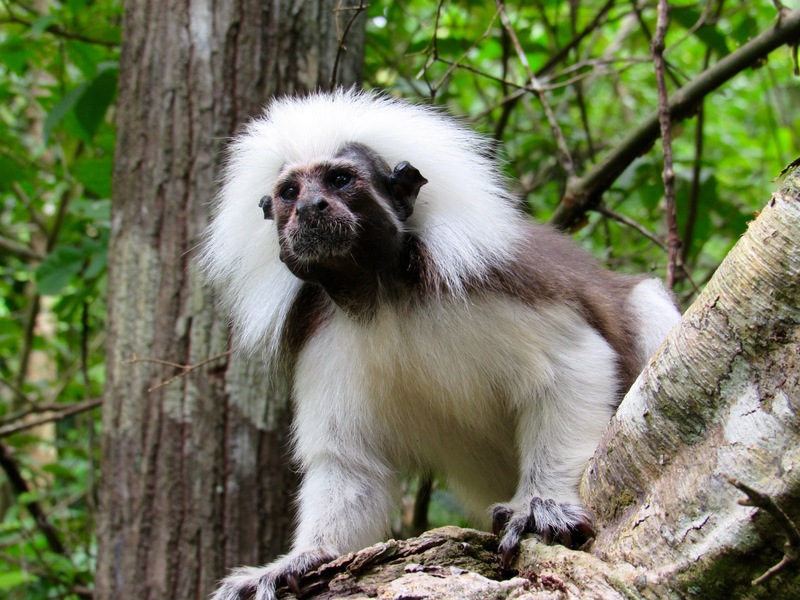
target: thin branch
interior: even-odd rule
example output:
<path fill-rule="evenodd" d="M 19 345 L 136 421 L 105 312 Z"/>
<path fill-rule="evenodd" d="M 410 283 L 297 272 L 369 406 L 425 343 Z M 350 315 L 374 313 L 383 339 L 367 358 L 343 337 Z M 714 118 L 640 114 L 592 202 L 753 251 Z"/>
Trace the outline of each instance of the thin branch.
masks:
<path fill-rule="evenodd" d="M 461 61 L 467 58 L 472 51 L 480 45 L 483 41 L 489 37 L 491 33 L 498 15 L 497 11 L 490 21 L 483 34 L 473 41 L 469 48 L 455 61 L 446 61 L 436 56 L 435 61 L 446 63 L 448 67 L 443 75 L 439 79 L 438 83 L 434 84 L 434 89 L 438 91 L 442 87 L 454 70 L 466 66 L 461 64 Z M 508 85 L 508 82 L 503 82 L 504 85 Z M 477 73 L 477 70 L 472 71 Z"/>
<path fill-rule="evenodd" d="M 656 235 L 638 222 L 601 204 L 599 206 L 592 209 L 606 217 L 632 228 L 651 241 L 666 252 L 667 250 L 667 244 Z M 701 288 L 693 279 L 690 272 L 683 263 L 679 263 L 679 266 L 682 270 L 683 276 L 689 283 L 692 287 L 695 293 L 699 293 Z"/>
<path fill-rule="evenodd" d="M 585 176 L 569 182 L 564 196 L 551 217 L 552 224 L 561 229 L 566 229 L 577 223 L 588 209 L 598 204 L 603 194 L 632 162 L 647 151 L 659 136 L 658 111 L 655 111 L 630 133 Z M 745 69 L 760 62 L 773 51 L 789 43 L 794 43 L 800 36 L 800 9 L 784 15 L 778 23 L 727 56 L 672 94 L 669 104 L 672 122 L 678 122 L 693 115 L 699 102 L 705 97 Z"/>
<path fill-rule="evenodd" d="M 38 261 L 44 260 L 44 256 L 27 247 L 7 238 L 0 236 L 0 250 L 24 259 Z"/>
<path fill-rule="evenodd" d="M 33 203 L 30 197 L 25 192 L 18 182 L 15 182 L 11 184 L 12 190 L 28 212 L 30 219 L 37 227 L 40 231 L 46 234 L 48 230 L 47 224 L 44 221 L 38 211 L 33 208 Z"/>
<path fill-rule="evenodd" d="M 17 420 L 6 425 L 0 426 L 0 438 L 4 437 L 51 422 L 59 421 L 71 416 L 94 409 L 102 404 L 102 399 L 91 399 L 86 401 L 66 407 L 56 411 L 51 414 L 43 416 L 37 419 L 25 420 L 21 422 Z"/>
<path fill-rule="evenodd" d="M 503 26 L 508 33 L 510 39 L 515 48 L 520 62 L 528 77 L 532 91 L 536 94 L 542 106 L 559 150 L 560 160 L 569 180 L 575 176 L 574 162 L 564 135 L 542 88 L 539 84 L 538 78 L 531 68 L 524 50 L 521 45 L 514 29 L 505 11 L 503 0 L 495 0 Z"/>
<path fill-rule="evenodd" d="M 641 7 L 639 0 L 632 0 L 631 3 L 634 14 L 644 36 L 648 40 L 648 44 L 652 46 L 653 38 L 648 25 L 642 14 L 642 7 L 646 5 L 643 2 Z M 666 71 L 674 85 L 678 86 L 681 84 L 671 69 Z"/>
<path fill-rule="evenodd" d="M 510 93 L 503 101 L 519 99 L 527 93 L 537 94 L 541 92 L 551 91 L 567 87 L 591 76 L 597 75 L 596 68 L 618 63 L 625 63 L 621 70 L 640 63 L 649 61 L 645 59 L 627 57 L 623 58 L 603 59 L 591 59 L 578 62 L 552 76 L 543 80 L 539 79 L 536 86 L 514 82 L 502 76 L 494 75 L 473 66 L 437 56 L 436 61 L 477 75 L 484 79 L 497 82 L 503 86 L 514 88 L 514 92 Z M 594 70 L 581 72 L 566 79 L 562 78 L 569 74 L 584 69 L 592 69 Z M 476 117 L 472 116 L 472 120 L 479 120 L 481 115 L 486 114 L 492 110 L 485 110 Z"/>
<path fill-rule="evenodd" d="M 50 549 L 57 554 L 66 555 L 66 550 L 59 537 L 57 530 L 48 520 L 39 503 L 33 499 L 24 503 L 45 538 Z M 16 497 L 29 493 L 30 489 L 16 462 L 8 450 L 6 445 L 0 442 L 0 467 L 5 471 L 7 478 Z"/>
<path fill-rule="evenodd" d="M 26 286 L 26 299 L 27 309 L 25 313 L 24 322 L 22 345 L 21 351 L 18 353 L 20 357 L 18 371 L 16 375 L 14 385 L 16 389 L 22 390 L 28 373 L 28 367 L 33 346 L 33 342 L 36 323 L 40 309 L 40 296 L 36 291 L 35 282 L 29 282 Z"/>
<path fill-rule="evenodd" d="M 344 53 L 348 51 L 345 41 L 350 29 L 361 14 L 368 8 L 368 4 L 364 4 L 364 0 L 360 0 L 358 5 L 342 7 L 341 4 L 335 9 L 335 13 L 348 11 L 353 12 L 338 40 L 336 54 L 330 82 L 331 88 L 336 86 L 338 78 L 338 71 L 341 59 Z M 336 25 L 338 29 L 339 23 L 337 13 Z"/>
<path fill-rule="evenodd" d="M 701 101 L 698 106 L 697 119 L 695 129 L 695 149 L 692 172 L 691 187 L 687 204 L 685 224 L 683 234 L 683 245 L 681 249 L 681 264 L 686 265 L 689 259 L 697 217 L 697 212 L 700 201 L 700 192 L 702 169 L 702 162 L 704 146 L 704 124 L 705 118 L 704 101 Z M 703 64 L 703 70 L 708 69 L 712 54 L 712 48 L 708 47 L 706 51 Z M 714 21 L 718 20 L 722 12 L 725 0 L 719 0 L 713 17 Z"/>
<path fill-rule="evenodd" d="M 186 365 L 173 362 L 161 359 L 151 358 L 142 358 L 138 357 L 134 354 L 131 359 L 126 363 L 131 364 L 135 364 L 141 362 L 146 362 L 168 366 L 181 370 L 180 372 L 156 385 L 146 391 L 151 392 L 169 385 L 174 381 L 178 379 L 186 376 L 193 371 L 213 361 L 230 356 L 233 352 L 232 349 L 225 352 L 208 358 L 196 364 Z"/>
<path fill-rule="evenodd" d="M 443 8 L 444 0 L 439 0 L 436 7 L 433 31 L 433 37 L 428 43 L 424 53 L 428 57 L 417 77 L 423 79 L 428 89 L 428 94 L 432 104 L 439 90 L 432 85 L 428 77 L 428 68 L 439 59 L 438 41 L 439 24 L 441 17 L 441 13 Z"/>
<path fill-rule="evenodd" d="M 653 39 L 651 48 L 656 75 L 658 98 L 658 116 L 663 152 L 663 170 L 662 175 L 666 207 L 668 257 L 666 279 L 666 285 L 669 290 L 673 289 L 676 281 L 676 267 L 680 259 L 679 253 L 681 241 L 677 231 L 674 164 L 673 165 L 670 110 L 665 75 L 665 63 L 664 59 L 665 39 L 669 21 L 667 0 L 659 0 L 656 33 Z"/>
<path fill-rule="evenodd" d="M 582 31 L 577 34 L 565 45 L 547 60 L 545 64 L 536 71 L 536 75 L 541 77 L 550 72 L 553 68 L 567 57 L 572 49 L 577 47 L 583 39 L 591 33 L 601 25 L 605 16 L 617 0 L 608 0 L 606 4 L 602 7 L 594 18 Z"/>
<path fill-rule="evenodd" d="M 57 37 L 83 42 L 89 44 L 102 46 L 108 48 L 116 48 L 120 46 L 119 41 L 104 40 L 99 38 L 95 38 L 67 30 L 60 26 L 55 24 L 47 25 L 44 30 Z M 7 19 L 0 20 L 0 25 L 13 24 L 17 24 L 22 25 L 28 28 L 32 28 L 35 24 L 26 20 L 9 11 Z"/>
<path fill-rule="evenodd" d="M 604 205 L 592 209 L 606 217 L 623 224 L 635 230 L 655 244 L 664 251 L 668 250 L 666 244 L 658 236 L 636 221 L 623 214 L 614 211 Z"/>
<path fill-rule="evenodd" d="M 776 520 L 786 536 L 787 540 L 784 546 L 784 555 L 781 561 L 752 582 L 753 586 L 761 584 L 787 568 L 800 562 L 800 531 L 797 526 L 775 503 L 768 495 L 758 491 L 731 477 L 725 476 L 729 483 L 746 494 L 747 498 L 738 501 L 739 505 L 756 507 L 765 511 Z"/>

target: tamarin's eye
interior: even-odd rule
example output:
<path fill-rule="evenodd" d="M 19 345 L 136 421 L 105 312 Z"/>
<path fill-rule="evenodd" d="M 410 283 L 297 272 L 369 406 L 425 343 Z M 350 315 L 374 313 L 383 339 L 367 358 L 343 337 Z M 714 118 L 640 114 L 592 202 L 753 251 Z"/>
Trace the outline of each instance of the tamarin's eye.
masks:
<path fill-rule="evenodd" d="M 337 189 L 342 189 L 348 185 L 352 181 L 352 177 L 349 173 L 343 172 L 337 172 L 332 175 L 331 181 L 332 185 Z"/>
<path fill-rule="evenodd" d="M 288 185 L 280 190 L 280 196 L 283 201 L 289 203 L 294 202 L 297 198 L 299 194 L 299 191 L 297 187 L 293 185 Z"/>

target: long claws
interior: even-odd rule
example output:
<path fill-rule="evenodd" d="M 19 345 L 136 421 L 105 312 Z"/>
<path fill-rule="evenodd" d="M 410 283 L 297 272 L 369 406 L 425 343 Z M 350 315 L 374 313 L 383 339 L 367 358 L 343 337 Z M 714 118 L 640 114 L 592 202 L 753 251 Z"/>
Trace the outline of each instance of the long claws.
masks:
<path fill-rule="evenodd" d="M 297 575 L 293 573 L 286 574 L 286 581 L 287 585 L 292 592 L 297 598 L 301 598 L 301 592 L 299 584 L 299 580 Z"/>
<path fill-rule="evenodd" d="M 498 550 L 500 554 L 500 565 L 502 569 L 509 570 L 518 552 L 521 540 L 525 533 L 536 533 L 542 536 L 547 544 L 557 543 L 566 547 L 575 549 L 583 545 L 589 538 L 594 537 L 594 531 L 588 516 L 583 508 L 576 504 L 566 503 L 558 503 L 551 499 L 542 499 L 534 496 L 525 508 L 514 509 L 506 504 L 495 505 L 492 510 L 492 529 L 496 535 L 502 535 Z"/>
<path fill-rule="evenodd" d="M 506 526 L 512 514 L 512 510 L 506 506 L 498 505 L 494 507 L 492 517 L 492 527 L 494 535 L 499 536 L 501 532 Z"/>
<path fill-rule="evenodd" d="M 519 549 L 519 545 L 517 545 L 506 549 L 502 552 L 500 560 L 500 566 L 502 570 L 507 571 L 512 570 L 512 564 L 517 554 Z"/>
<path fill-rule="evenodd" d="M 594 529 L 590 523 L 586 521 L 581 521 L 574 527 L 581 536 L 583 538 L 583 542 L 581 544 L 592 538 L 594 538 L 596 534 Z"/>

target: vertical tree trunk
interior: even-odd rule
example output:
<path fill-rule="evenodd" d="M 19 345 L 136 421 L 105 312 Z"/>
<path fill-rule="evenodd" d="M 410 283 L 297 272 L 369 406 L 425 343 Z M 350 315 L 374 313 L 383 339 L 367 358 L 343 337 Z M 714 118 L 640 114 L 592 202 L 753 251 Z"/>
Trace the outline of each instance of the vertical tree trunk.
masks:
<path fill-rule="evenodd" d="M 256 355 L 252 360 L 224 355 L 230 343 L 226 317 L 209 297 L 192 258 L 206 224 L 223 145 L 241 123 L 257 113 L 268 95 L 330 86 L 342 31 L 355 13 L 336 10 L 335 0 L 316 2 L 242 0 L 238 2 L 132 0 L 126 3 L 118 114 L 110 262 L 106 395 L 104 409 L 102 506 L 98 527 L 97 598 L 203 598 L 230 566 L 268 560 L 285 547 L 291 521 L 291 496 L 296 480 L 286 460 L 289 407 L 282 382 L 267 383 Z M 363 16 L 348 32 L 345 52 L 339 54 L 338 83 L 351 84 L 360 72 L 363 52 Z M 157 359 L 195 365 L 216 354 L 221 357 L 164 386 L 151 389 L 176 374 L 176 368 L 142 359 Z"/>

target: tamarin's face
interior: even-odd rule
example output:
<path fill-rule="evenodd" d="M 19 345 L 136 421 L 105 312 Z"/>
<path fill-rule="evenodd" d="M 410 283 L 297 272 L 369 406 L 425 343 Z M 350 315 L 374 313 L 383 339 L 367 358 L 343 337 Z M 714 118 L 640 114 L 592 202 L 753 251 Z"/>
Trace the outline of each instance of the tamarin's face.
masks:
<path fill-rule="evenodd" d="M 265 197 L 261 203 L 265 218 L 274 218 L 278 229 L 281 259 L 296 276 L 307 281 L 329 281 L 331 276 L 368 277 L 391 266 L 401 251 L 403 240 L 403 222 L 411 213 L 418 190 L 426 181 L 412 166 L 402 162 L 393 173 L 384 161 L 365 146 L 352 143 L 330 159 L 303 165 L 288 165 L 279 177 L 271 198 Z"/>

